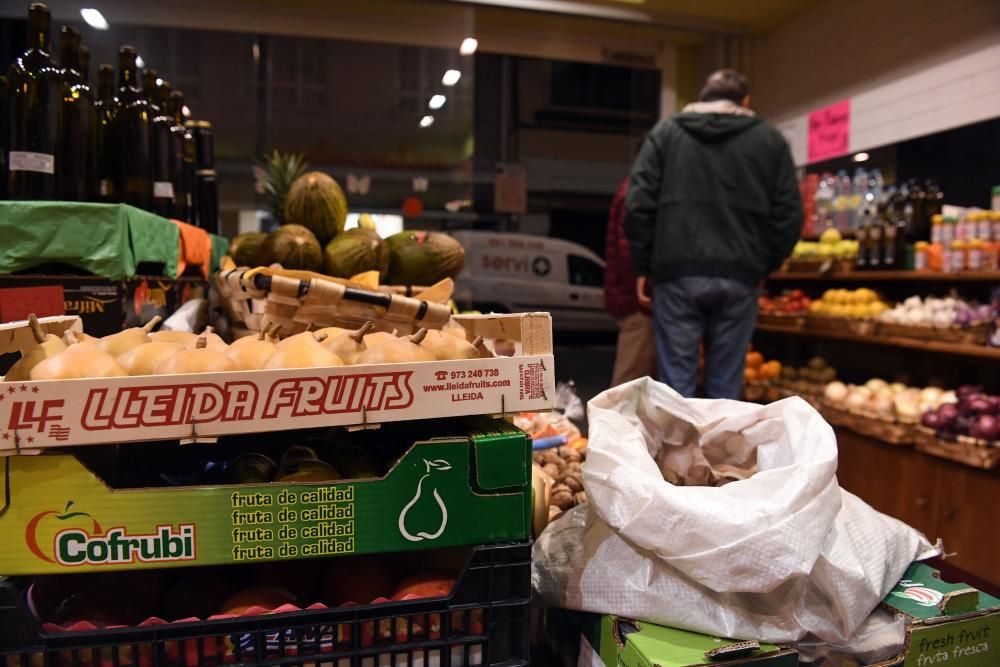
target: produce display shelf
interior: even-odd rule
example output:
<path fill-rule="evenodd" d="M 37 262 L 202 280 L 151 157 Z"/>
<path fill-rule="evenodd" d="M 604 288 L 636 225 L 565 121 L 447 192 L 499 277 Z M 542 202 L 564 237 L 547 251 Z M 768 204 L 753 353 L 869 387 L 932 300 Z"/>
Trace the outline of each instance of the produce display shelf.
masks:
<path fill-rule="evenodd" d="M 82 631 L 47 631 L 32 615 L 16 582 L 0 582 L 0 665 L 53 665 L 139 667 L 183 667 L 231 664 L 255 665 L 376 667 L 389 664 L 454 666 L 481 665 L 516 667 L 529 664 L 530 542 L 483 545 L 474 549 L 448 598 L 412 600 L 221 619 Z"/>
<path fill-rule="evenodd" d="M 779 271 L 771 274 L 767 279 L 772 282 L 799 282 L 804 281 L 835 282 L 868 282 L 913 281 L 946 283 L 957 282 L 987 282 L 994 281 L 1000 283 L 1000 271 L 966 271 L 958 273 L 949 273 L 928 271 L 900 270 L 868 271 L 859 270 L 842 273 L 829 274 L 814 272 L 785 272 Z"/>
<path fill-rule="evenodd" d="M 795 329 L 790 327 L 758 324 L 756 330 L 760 332 L 793 335 L 870 344 L 941 353 L 1000 362 L 1000 348 L 974 345 L 952 343 L 930 340 L 921 340 L 890 336 L 866 336 L 848 332 L 840 332 L 829 330 Z"/>

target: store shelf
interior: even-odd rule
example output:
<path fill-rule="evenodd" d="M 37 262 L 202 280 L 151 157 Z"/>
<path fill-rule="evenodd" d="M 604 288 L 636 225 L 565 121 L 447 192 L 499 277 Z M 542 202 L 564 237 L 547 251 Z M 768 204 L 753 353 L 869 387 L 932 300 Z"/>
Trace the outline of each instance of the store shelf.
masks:
<path fill-rule="evenodd" d="M 1000 362 L 1000 348 L 926 340 L 919 340 L 893 336 L 864 336 L 848 332 L 837 332 L 794 328 L 762 324 L 757 324 L 757 331 L 807 337 L 837 340 L 942 353 L 973 358 L 980 358 Z"/>
<path fill-rule="evenodd" d="M 822 274 L 814 272 L 776 272 L 770 275 L 768 280 L 772 282 L 800 282 L 804 281 L 825 282 L 871 282 L 912 281 L 948 283 L 957 282 L 989 282 L 994 281 L 1000 283 L 1000 271 L 967 271 L 959 273 L 947 273 L 927 271 L 900 270 L 866 271 L 858 270 L 846 273 L 828 274 Z"/>

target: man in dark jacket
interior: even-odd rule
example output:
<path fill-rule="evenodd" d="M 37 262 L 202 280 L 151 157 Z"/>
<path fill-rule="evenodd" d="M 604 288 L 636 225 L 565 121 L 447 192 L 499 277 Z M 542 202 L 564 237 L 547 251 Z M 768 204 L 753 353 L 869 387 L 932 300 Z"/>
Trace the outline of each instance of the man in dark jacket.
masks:
<path fill-rule="evenodd" d="M 639 304 L 636 293 L 636 278 L 630 258 L 628 241 L 624 227 L 626 211 L 625 202 L 628 186 L 628 178 L 621 185 L 613 198 L 606 232 L 604 288 L 605 310 L 617 320 L 619 329 L 612 379 L 612 387 L 643 376 L 655 376 L 655 340 L 650 308 Z"/>
<path fill-rule="evenodd" d="M 659 378 L 687 397 L 696 394 L 700 340 L 705 339 L 705 393 L 711 398 L 739 398 L 742 388 L 745 353 L 755 327 L 758 285 L 765 276 L 778 267 L 798 240 L 802 221 L 801 201 L 790 151 L 780 132 L 750 111 L 747 79 L 734 70 L 724 69 L 710 75 L 698 101 L 659 123 L 648 135 L 632 169 L 627 201 L 626 231 L 637 276 L 636 293 L 640 305 L 653 303 Z M 648 283 L 652 283 L 652 301 L 647 295 Z"/>

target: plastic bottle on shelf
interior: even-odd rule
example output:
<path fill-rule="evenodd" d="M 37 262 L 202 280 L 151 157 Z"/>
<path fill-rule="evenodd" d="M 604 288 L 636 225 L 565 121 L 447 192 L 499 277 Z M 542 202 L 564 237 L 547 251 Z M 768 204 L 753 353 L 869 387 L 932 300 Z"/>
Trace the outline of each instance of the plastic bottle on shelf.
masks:
<path fill-rule="evenodd" d="M 868 205 L 869 187 L 869 177 L 865 170 L 859 167 L 855 170 L 855 174 L 852 183 L 852 190 L 849 201 L 849 209 L 850 215 L 849 228 L 853 230 L 860 228 L 865 210 Z"/>
<path fill-rule="evenodd" d="M 1000 243 L 1000 210 L 995 210 L 990 213 L 990 218 L 992 229 L 992 238 L 995 243 Z"/>
<path fill-rule="evenodd" d="M 850 228 L 850 221 L 851 217 L 849 207 L 852 185 L 851 179 L 845 170 L 840 170 L 837 174 L 835 182 L 835 198 L 834 202 L 835 214 L 835 227 L 842 233 L 846 231 Z"/>
<path fill-rule="evenodd" d="M 966 269 L 966 255 L 967 245 L 965 241 L 957 239 L 950 244 L 949 268 L 949 272 L 957 273 Z"/>
<path fill-rule="evenodd" d="M 952 242 L 957 240 L 956 232 L 957 220 L 955 216 L 944 216 L 941 228 L 941 242 L 946 248 L 950 248 Z"/>
<path fill-rule="evenodd" d="M 816 209 L 816 217 L 817 223 L 814 227 L 814 231 L 818 232 L 828 220 L 832 219 L 833 203 L 834 199 L 833 176 L 828 173 L 823 173 L 818 183 L 815 195 Z"/>
<path fill-rule="evenodd" d="M 977 238 L 968 242 L 968 247 L 966 268 L 971 271 L 978 271 L 982 270 L 983 260 L 984 241 Z"/>
<path fill-rule="evenodd" d="M 914 251 L 914 269 L 918 271 L 924 271 L 928 269 L 929 242 L 924 241 L 919 241 L 915 244 Z"/>
<path fill-rule="evenodd" d="M 858 246 L 858 250 L 855 262 L 857 269 L 863 269 L 868 268 L 868 239 L 871 229 L 873 215 L 872 208 L 870 207 L 864 210 L 861 223 L 856 232 L 856 239 Z"/>
<path fill-rule="evenodd" d="M 933 271 L 940 271 L 944 270 L 943 262 L 944 256 L 944 247 L 943 240 L 944 230 L 943 215 L 939 214 L 932 215 L 931 234 L 931 241 L 927 248 L 927 269 Z"/>
<path fill-rule="evenodd" d="M 986 241 L 990 239 L 992 235 L 992 222 L 991 213 L 988 211 L 979 211 L 977 214 L 976 238 Z"/>

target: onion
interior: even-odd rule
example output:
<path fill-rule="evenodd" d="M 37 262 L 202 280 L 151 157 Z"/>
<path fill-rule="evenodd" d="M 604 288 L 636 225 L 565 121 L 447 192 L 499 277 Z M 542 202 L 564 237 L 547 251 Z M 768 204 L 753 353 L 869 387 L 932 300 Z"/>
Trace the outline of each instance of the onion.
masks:
<path fill-rule="evenodd" d="M 923 414 L 921 421 L 922 425 L 929 428 L 937 430 L 941 425 L 941 418 L 939 413 L 933 410 L 929 410 Z"/>
<path fill-rule="evenodd" d="M 988 397 L 981 395 L 975 395 L 968 400 L 968 411 L 977 414 L 988 414 L 992 413 L 994 405 L 992 401 Z"/>
<path fill-rule="evenodd" d="M 955 404 L 947 403 L 938 408 L 937 413 L 939 420 L 939 427 L 946 428 L 951 426 L 959 415 L 958 407 Z"/>
<path fill-rule="evenodd" d="M 982 393 L 982 387 L 977 385 L 962 385 L 956 390 L 956 395 L 960 398 L 968 395 Z"/>
<path fill-rule="evenodd" d="M 840 403 L 845 400 L 848 394 L 848 389 L 842 382 L 834 381 L 827 384 L 824 390 L 824 397 L 828 400 L 834 403 Z"/>
<path fill-rule="evenodd" d="M 981 415 L 972 425 L 970 429 L 970 435 L 977 438 L 991 441 L 1000 438 L 1000 422 L 995 415 Z"/>

